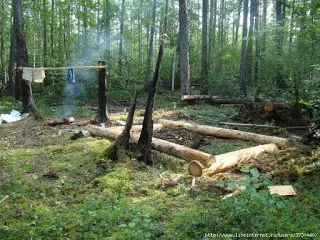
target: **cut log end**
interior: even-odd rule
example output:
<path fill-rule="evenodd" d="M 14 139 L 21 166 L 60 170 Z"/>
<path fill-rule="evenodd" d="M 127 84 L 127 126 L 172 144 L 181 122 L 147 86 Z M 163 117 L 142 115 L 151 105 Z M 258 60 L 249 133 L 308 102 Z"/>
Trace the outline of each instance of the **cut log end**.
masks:
<path fill-rule="evenodd" d="M 190 175 L 195 176 L 202 176 L 202 171 L 205 167 L 202 163 L 196 160 L 194 160 L 190 162 L 188 166 L 188 171 Z"/>

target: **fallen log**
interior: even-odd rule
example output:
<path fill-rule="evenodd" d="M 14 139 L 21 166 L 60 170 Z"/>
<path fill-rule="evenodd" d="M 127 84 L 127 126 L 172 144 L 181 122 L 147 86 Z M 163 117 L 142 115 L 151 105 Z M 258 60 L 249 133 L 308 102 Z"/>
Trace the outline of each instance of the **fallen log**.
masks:
<path fill-rule="evenodd" d="M 185 104 L 191 103 L 195 103 L 195 101 L 202 100 L 204 100 L 209 102 L 212 104 L 244 104 L 249 102 L 248 100 L 242 99 L 238 99 L 222 98 L 218 96 L 206 95 L 182 95 L 181 98 L 181 103 L 187 103 Z"/>
<path fill-rule="evenodd" d="M 65 118 L 61 118 L 49 119 L 45 120 L 45 124 L 48 126 L 53 126 L 67 124 L 73 123 L 76 120 L 72 117 L 67 117 Z"/>
<path fill-rule="evenodd" d="M 216 124 L 223 125 L 235 126 L 250 127 L 267 128 L 280 129 L 284 129 L 288 130 L 293 129 L 308 129 L 312 127 L 310 126 L 297 126 L 283 127 L 271 125 L 261 124 L 252 124 L 242 123 L 224 122 L 219 122 Z"/>
<path fill-rule="evenodd" d="M 211 165 L 215 161 L 215 157 L 213 155 L 197 150 L 173 143 L 160 139 L 156 138 L 152 138 L 152 141 L 151 145 L 152 149 L 160 151 L 168 154 L 185 160 L 189 162 L 196 159 L 204 165 L 207 166 Z M 109 128 L 105 128 L 92 125 L 87 125 L 87 131 L 89 131 L 92 136 L 96 136 L 106 138 L 117 139 L 121 135 L 122 131 L 119 127 Z M 131 136 L 131 142 L 137 143 L 139 138 L 139 134 L 134 132 Z"/>
<path fill-rule="evenodd" d="M 266 145 L 261 145 L 254 147 L 243 149 L 236 151 L 218 155 L 215 156 L 216 163 L 215 161 L 211 166 L 207 168 L 199 161 L 195 160 L 189 163 L 188 170 L 189 174 L 195 176 L 211 176 L 218 173 L 225 171 L 229 169 L 237 164 L 255 157 L 264 152 L 278 152 L 278 147 L 274 144 L 264 144 Z"/>
<path fill-rule="evenodd" d="M 289 143 L 288 139 L 272 136 L 258 134 L 236 130 L 221 128 L 203 125 L 200 125 L 182 122 L 160 119 L 159 121 L 163 126 L 168 128 L 183 129 L 204 135 L 208 135 L 223 138 L 242 139 L 240 140 L 252 141 L 265 144 L 269 143 L 273 143 L 282 148 L 288 147 Z"/>

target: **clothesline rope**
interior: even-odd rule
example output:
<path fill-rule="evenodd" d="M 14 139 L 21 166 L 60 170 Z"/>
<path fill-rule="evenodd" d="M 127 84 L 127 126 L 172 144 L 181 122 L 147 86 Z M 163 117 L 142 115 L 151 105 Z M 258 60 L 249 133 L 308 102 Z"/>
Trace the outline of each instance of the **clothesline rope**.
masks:
<path fill-rule="evenodd" d="M 104 69 L 107 67 L 105 66 L 74 66 L 70 67 L 70 68 L 75 69 Z M 48 70 L 68 70 L 69 68 L 67 67 L 43 67 L 45 68 L 40 68 L 47 71 Z M 20 70 L 23 70 L 24 67 L 19 67 L 16 69 Z"/>

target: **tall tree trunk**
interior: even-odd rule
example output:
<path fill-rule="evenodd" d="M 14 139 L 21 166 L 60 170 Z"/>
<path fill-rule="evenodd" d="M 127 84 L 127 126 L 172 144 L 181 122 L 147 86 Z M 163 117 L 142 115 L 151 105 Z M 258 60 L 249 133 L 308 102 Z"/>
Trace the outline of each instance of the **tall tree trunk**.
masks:
<path fill-rule="evenodd" d="M 260 65 L 261 67 L 260 71 L 260 75 L 263 82 L 265 79 L 265 62 L 266 44 L 266 40 L 267 22 L 267 9 L 268 7 L 267 2 L 268 4 L 267 0 L 263 0 L 262 17 L 262 23 L 261 27 L 262 29 L 262 33 L 260 47 Z"/>
<path fill-rule="evenodd" d="M 51 61 L 50 61 L 52 65 L 54 58 L 55 60 L 54 55 L 54 27 L 55 23 L 54 14 L 55 8 L 55 4 L 54 0 L 52 0 L 51 3 L 51 28 L 50 32 L 51 46 L 51 58 L 50 56 Z"/>
<path fill-rule="evenodd" d="M 179 30 L 180 52 L 180 71 L 181 91 L 181 95 L 189 95 L 190 93 L 190 74 L 189 59 L 188 28 L 187 11 L 187 7 L 186 0 L 179 0 L 179 26 L 180 24 Z"/>
<path fill-rule="evenodd" d="M 203 94 L 207 94 L 208 92 L 208 65 L 207 46 L 207 25 L 208 5 L 208 0 L 203 0 L 202 9 L 202 49 L 201 68 L 202 66 L 201 75 L 202 89 Z"/>
<path fill-rule="evenodd" d="M 213 56 L 215 47 L 215 43 L 216 25 L 217 5 L 217 0 L 210 0 L 210 11 L 209 30 L 209 42 L 208 61 L 208 70 L 213 70 Z"/>
<path fill-rule="evenodd" d="M 28 67 L 28 56 L 25 39 L 24 32 L 23 14 L 21 4 L 21 0 L 12 0 L 13 18 L 13 22 L 11 34 L 10 63 L 9 71 L 10 76 L 10 80 L 14 85 L 15 89 L 14 94 L 15 99 L 22 99 L 22 112 L 26 113 L 28 112 L 38 114 L 34 105 L 33 100 L 31 86 L 31 82 L 26 80 L 22 79 L 22 71 L 16 69 L 20 66 L 24 67 Z"/>
<path fill-rule="evenodd" d="M 254 75 L 253 73 L 254 82 L 256 85 L 257 86 L 258 81 L 259 83 L 260 71 L 259 67 L 260 61 L 260 52 L 259 33 L 259 0 L 255 0 L 254 19 L 254 23 L 255 41 L 255 52 L 254 71 Z"/>
<path fill-rule="evenodd" d="M 158 84 L 160 77 L 160 73 L 161 69 L 162 59 L 164 52 L 164 37 L 160 45 L 159 50 L 157 62 L 153 78 L 153 80 L 149 82 L 148 95 L 147 103 L 145 111 L 142 129 L 139 139 L 138 144 L 141 155 L 140 160 L 143 160 L 146 164 L 150 165 L 152 164 L 151 153 L 151 145 L 153 133 L 153 123 L 152 116 L 156 93 Z"/>
<path fill-rule="evenodd" d="M 247 78 L 247 83 L 250 84 L 252 83 L 252 68 L 253 50 L 253 35 L 254 19 L 254 15 L 255 1 L 257 0 L 250 0 L 250 22 L 248 38 L 247 52 L 246 61 L 246 68 L 247 74 L 246 72 Z"/>
<path fill-rule="evenodd" d="M 140 6 L 138 11 L 139 11 L 138 25 L 139 37 L 139 60 L 141 64 L 143 61 L 143 56 L 142 39 L 142 0 L 140 0 L 139 6 Z M 142 65 L 138 65 L 140 66 L 140 71 L 141 69 Z"/>
<path fill-rule="evenodd" d="M 87 7 L 87 1 L 85 0 L 83 0 L 83 25 L 84 35 L 83 54 L 86 59 L 88 54 L 89 49 L 88 42 L 88 24 Z"/>
<path fill-rule="evenodd" d="M 242 4 L 243 0 L 238 0 L 237 18 L 236 19 L 235 33 L 234 44 L 235 46 L 238 42 L 238 35 L 240 19 L 241 9 Z"/>
<path fill-rule="evenodd" d="M 125 0 L 122 0 L 122 9 L 120 23 L 120 35 L 119 52 L 119 75 L 122 76 L 122 66 L 123 50 L 123 41 L 124 27 L 124 23 L 125 7 Z"/>
<path fill-rule="evenodd" d="M 105 35 L 106 55 L 106 59 L 107 61 L 110 60 L 111 56 L 111 15 L 110 10 L 111 12 L 111 7 L 110 0 L 106 0 L 105 3 L 105 15 L 106 13 L 105 20 L 106 25 L 105 30 Z"/>
<path fill-rule="evenodd" d="M 5 61 L 5 57 L 6 53 L 5 48 L 4 27 L 5 23 L 1 23 L 0 38 L 0 59 L 1 63 L 0 67 L 0 71 L 3 72 L 5 71 L 5 66 L 6 62 Z M 4 8 L 4 1 L 2 1 L 1 4 L 1 19 L 5 19 L 4 13 L 5 15 Z M 5 83 L 5 79 L 4 78 L 3 84 Z"/>
<path fill-rule="evenodd" d="M 153 56 L 153 44 L 155 28 L 156 9 L 156 7 L 157 1 L 155 0 L 153 1 L 152 14 L 152 23 L 150 29 L 149 41 L 148 54 L 147 67 L 146 80 L 145 78 L 146 86 L 147 86 L 150 80 L 151 70 L 151 64 Z"/>
<path fill-rule="evenodd" d="M 285 23 L 285 22 L 286 0 L 276 0 L 276 25 L 275 44 L 276 44 L 275 48 L 275 52 L 277 57 L 276 64 L 276 69 L 275 67 L 276 74 L 275 78 L 276 84 L 279 89 L 286 89 L 285 76 L 283 73 L 283 59 L 282 61 L 283 50 L 282 52 L 284 37 L 284 30 L 283 30 Z"/>
<path fill-rule="evenodd" d="M 224 29 L 225 13 L 225 2 L 224 0 L 220 0 L 220 7 L 219 24 L 219 41 L 221 48 L 223 45 L 225 36 L 224 35 Z"/>
<path fill-rule="evenodd" d="M 241 57 L 240 62 L 240 87 L 242 91 L 245 96 L 247 95 L 247 77 L 246 75 L 247 71 L 246 64 L 247 44 L 247 28 L 248 8 L 248 1 L 250 0 L 244 0 L 243 20 L 242 39 Z"/>
<path fill-rule="evenodd" d="M 47 66 L 47 62 L 48 58 L 47 55 L 47 18 L 47 0 L 43 0 L 42 4 L 43 10 L 43 42 L 43 62 L 44 66 Z"/>

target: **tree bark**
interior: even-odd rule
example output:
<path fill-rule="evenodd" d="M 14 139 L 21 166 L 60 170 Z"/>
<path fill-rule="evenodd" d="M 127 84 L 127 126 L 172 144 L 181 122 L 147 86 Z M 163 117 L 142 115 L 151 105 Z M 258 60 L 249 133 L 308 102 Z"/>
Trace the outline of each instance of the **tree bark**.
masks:
<path fill-rule="evenodd" d="M 278 151 L 278 147 L 274 144 L 264 144 L 266 145 L 261 145 L 254 147 L 244 149 L 215 156 L 215 162 L 211 166 L 207 168 L 197 161 L 190 162 L 188 168 L 189 174 L 196 176 L 211 176 L 218 173 L 225 171 L 244 161 L 257 157 L 260 153 L 266 152 L 273 153 Z"/>
<path fill-rule="evenodd" d="M 195 159 L 199 161 L 205 166 L 210 166 L 215 160 L 214 156 L 210 154 L 190 148 L 177 144 L 153 137 L 151 145 L 152 149 L 169 154 L 169 155 L 186 160 L 186 161 L 190 162 Z M 117 139 L 121 135 L 123 127 L 104 128 L 92 125 L 88 125 L 87 128 L 91 135 L 106 138 Z M 138 143 L 139 139 L 139 134 L 134 132 L 131 136 L 131 141 L 134 143 Z M 138 130 L 142 126 L 138 127 L 133 126 L 133 130 L 134 129 Z M 156 130 L 156 124 L 154 128 Z"/>
<path fill-rule="evenodd" d="M 54 29 L 55 21 L 54 17 L 55 5 L 55 1 L 53 0 L 51 0 L 51 28 L 50 32 L 51 46 L 51 55 L 50 60 L 51 58 L 51 64 L 53 64 L 53 60 L 55 59 L 54 56 Z"/>
<path fill-rule="evenodd" d="M 246 72 L 247 66 L 246 67 L 247 60 L 246 62 L 247 56 L 246 58 L 247 50 L 247 28 L 248 8 L 248 1 L 250 0 L 244 0 L 244 10 L 243 21 L 242 40 L 241 56 L 240 65 L 240 88 L 245 96 L 247 95 L 247 70 Z"/>
<path fill-rule="evenodd" d="M 208 60 L 208 70 L 213 70 L 213 57 L 215 49 L 215 42 L 216 28 L 216 24 L 217 6 L 217 0 L 210 0 L 210 10 L 209 29 L 209 41 Z"/>
<path fill-rule="evenodd" d="M 190 93 L 190 76 L 189 57 L 188 36 L 188 28 L 187 11 L 187 7 L 186 0 L 179 0 L 179 30 L 180 52 L 180 71 L 181 91 L 181 95 L 189 95 Z"/>
<path fill-rule="evenodd" d="M 253 33 L 254 23 L 255 1 L 257 0 L 250 0 L 250 24 L 249 28 L 248 41 L 246 57 L 246 71 L 247 81 L 248 85 L 252 83 L 252 73 L 253 49 Z"/>
<path fill-rule="evenodd" d="M 23 67 L 28 67 L 28 56 L 25 38 L 24 32 L 23 13 L 22 14 L 21 0 L 12 0 L 13 18 L 13 22 L 11 34 L 10 63 L 10 74 L 11 78 L 10 80 L 14 85 L 14 95 L 16 99 L 22 99 L 22 113 L 30 113 L 36 115 L 34 116 L 42 118 L 35 106 L 33 100 L 31 85 L 31 82 L 26 80 L 22 79 L 22 71 L 16 69 L 20 66 Z"/>
<path fill-rule="evenodd" d="M 111 5 L 110 0 L 106 0 L 105 3 L 105 44 L 106 50 L 105 54 L 106 56 L 106 60 L 109 61 L 111 57 Z"/>
<path fill-rule="evenodd" d="M 159 49 L 158 57 L 153 79 L 149 84 L 147 103 L 145 111 L 143 123 L 143 127 L 141 133 L 138 143 L 139 150 L 141 154 L 140 160 L 144 161 L 148 165 L 152 164 L 151 153 L 151 146 L 153 131 L 153 122 L 152 118 L 153 110 L 157 88 L 160 77 L 161 68 L 162 60 L 164 52 L 164 41 L 165 37 L 163 37 Z"/>
<path fill-rule="evenodd" d="M 122 76 L 122 66 L 123 50 L 123 41 L 124 27 L 124 23 L 125 7 L 125 0 L 122 0 L 122 10 L 120 22 L 120 34 L 119 51 L 119 75 Z"/>
<path fill-rule="evenodd" d="M 238 41 L 238 37 L 239 33 L 238 35 L 239 30 L 241 9 L 242 4 L 243 0 L 238 0 L 237 18 L 236 19 L 235 34 L 234 43 L 232 44 L 237 45 Z"/>
<path fill-rule="evenodd" d="M 183 122 L 172 121 L 163 119 L 158 120 L 163 126 L 167 128 L 180 129 L 185 129 L 189 131 L 204 135 L 208 135 L 223 138 L 239 139 L 247 141 L 252 141 L 265 144 L 269 143 L 273 143 L 282 148 L 288 147 L 289 143 L 288 139 L 283 138 L 265 135 L 257 134 L 254 133 L 235 130 L 215 127 L 203 125 L 199 125 Z"/>
<path fill-rule="evenodd" d="M 202 49 L 201 65 L 202 85 L 202 92 L 205 94 L 209 93 L 208 92 L 208 69 L 207 42 L 207 26 L 208 4 L 208 0 L 203 0 L 202 3 Z"/>
<path fill-rule="evenodd" d="M 151 64 L 153 56 L 153 46 L 155 27 L 156 10 L 156 6 L 157 2 L 158 1 L 154 0 L 153 4 L 152 13 L 152 23 L 150 29 L 149 41 L 148 54 L 147 67 L 146 80 L 146 85 L 147 87 L 150 81 L 151 71 Z"/>
<path fill-rule="evenodd" d="M 107 108 L 106 89 L 106 69 L 104 68 L 100 69 L 99 70 L 99 103 L 98 101 L 99 107 L 99 119 L 100 123 L 104 124 L 105 122 L 109 120 Z M 99 61 L 99 66 L 105 66 L 105 62 L 103 61 Z"/>

